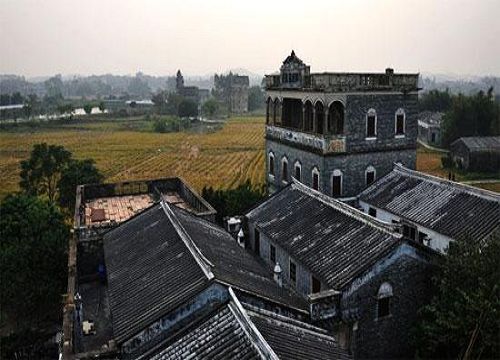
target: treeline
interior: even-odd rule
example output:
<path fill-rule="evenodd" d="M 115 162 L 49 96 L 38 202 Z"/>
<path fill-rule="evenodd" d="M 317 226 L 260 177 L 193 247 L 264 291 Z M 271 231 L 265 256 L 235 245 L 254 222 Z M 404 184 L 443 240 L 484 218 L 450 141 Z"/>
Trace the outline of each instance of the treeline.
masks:
<path fill-rule="evenodd" d="M 496 99 L 492 87 L 487 92 L 481 91 L 474 95 L 468 96 L 462 94 L 452 95 L 448 90 L 444 91 L 434 90 L 423 95 L 419 101 L 419 107 L 420 111 L 439 111 L 445 113 L 441 124 L 442 136 L 442 143 L 444 147 L 448 147 L 452 142 L 461 137 L 476 136 L 493 136 L 500 135 L 500 104 Z"/>

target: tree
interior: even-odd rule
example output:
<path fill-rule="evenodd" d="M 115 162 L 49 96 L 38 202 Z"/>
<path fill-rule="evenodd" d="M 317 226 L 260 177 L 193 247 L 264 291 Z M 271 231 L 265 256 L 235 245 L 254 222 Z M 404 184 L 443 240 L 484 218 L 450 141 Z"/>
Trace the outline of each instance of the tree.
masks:
<path fill-rule="evenodd" d="M 87 115 L 91 114 L 93 106 L 92 104 L 88 103 L 86 104 L 84 104 L 83 107 L 84 110 Z"/>
<path fill-rule="evenodd" d="M 50 201 L 54 201 L 58 192 L 58 187 L 62 172 L 64 168 L 71 160 L 71 153 L 61 146 L 53 145 L 47 145 L 45 142 L 40 144 L 35 144 L 32 151 L 29 159 L 21 162 L 20 187 L 26 194 L 33 195 L 46 195 Z"/>
<path fill-rule="evenodd" d="M 16 321 L 18 330 L 29 328 L 43 320 L 59 321 L 61 296 L 65 291 L 67 267 L 67 260 L 66 251 L 69 235 L 69 229 L 64 221 L 64 217 L 55 205 L 45 200 L 24 194 L 8 195 L 0 205 L 0 264 L 2 317 L 7 318 L 11 321 Z"/>
<path fill-rule="evenodd" d="M 193 101 L 187 99 L 183 99 L 179 104 L 178 111 L 178 116 L 181 117 L 194 117 L 198 115 L 198 108 L 197 104 Z"/>
<path fill-rule="evenodd" d="M 424 93 L 419 100 L 419 107 L 420 111 L 436 111 L 443 112 L 447 111 L 451 108 L 452 102 L 452 97 L 448 89 L 446 91 L 432 90 L 427 93 Z"/>
<path fill-rule="evenodd" d="M 218 102 L 213 98 L 209 99 L 203 103 L 202 108 L 202 113 L 206 116 L 210 118 L 214 117 L 217 112 L 218 112 L 219 106 Z"/>
<path fill-rule="evenodd" d="M 104 180 L 104 177 L 95 166 L 93 160 L 89 159 L 84 160 L 71 160 L 62 170 L 60 179 L 58 183 L 59 195 L 59 204 L 64 208 L 71 212 L 74 208 L 75 204 L 76 185 L 100 183 Z"/>
<path fill-rule="evenodd" d="M 162 114 L 165 112 L 166 106 L 166 95 L 164 91 L 160 91 L 153 95 L 151 99 L 158 114 Z"/>
<path fill-rule="evenodd" d="M 466 240 L 460 240 L 451 243 L 448 251 L 433 281 L 436 288 L 435 294 L 430 304 L 422 310 L 423 319 L 416 330 L 420 355 L 425 357 L 452 358 L 494 358 L 500 354 L 500 343 L 498 339 L 500 332 L 500 234 L 496 233 L 486 241 L 480 242 L 470 238 Z"/>
<path fill-rule="evenodd" d="M 100 101 L 98 105 L 99 110 L 102 112 L 104 112 L 106 108 L 105 105 L 106 104 L 102 101 Z"/>
<path fill-rule="evenodd" d="M 253 86 L 249 88 L 248 97 L 248 110 L 250 111 L 254 111 L 260 109 L 264 109 L 265 99 L 265 95 L 260 86 Z"/>

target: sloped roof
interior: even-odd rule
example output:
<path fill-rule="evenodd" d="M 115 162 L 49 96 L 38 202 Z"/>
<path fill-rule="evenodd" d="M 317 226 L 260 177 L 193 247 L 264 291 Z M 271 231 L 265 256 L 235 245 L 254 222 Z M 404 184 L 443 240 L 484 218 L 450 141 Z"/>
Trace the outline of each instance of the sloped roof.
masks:
<path fill-rule="evenodd" d="M 293 63 L 302 64 L 300 65 L 304 64 L 302 60 L 296 56 L 296 55 L 293 49 L 291 53 L 283 62 L 284 65 L 287 64 Z"/>
<path fill-rule="evenodd" d="M 486 136 L 484 137 L 463 137 L 456 140 L 452 145 L 456 143 L 461 142 L 471 151 L 484 151 L 493 150 L 500 151 L 500 136 Z"/>
<path fill-rule="evenodd" d="M 236 240 L 224 229 L 209 221 L 178 208 L 172 207 L 173 211 L 188 234 L 203 254 L 213 265 L 212 270 L 217 281 L 228 284 L 237 289 L 301 310 L 308 311 L 308 305 L 306 300 L 292 290 L 284 287 L 279 287 L 273 279 L 273 274 L 263 261 L 238 245 Z"/>
<path fill-rule="evenodd" d="M 395 165 L 393 171 L 373 183 L 358 196 L 360 200 L 454 239 L 460 239 L 470 236 L 480 239 L 488 235 L 500 226 L 500 194 L 449 181 L 408 169 L 400 165 Z"/>
<path fill-rule="evenodd" d="M 286 187 L 252 210 L 247 215 L 249 221 L 255 222 L 258 228 L 274 242 L 286 250 L 294 260 L 301 263 L 331 288 L 340 289 L 349 283 L 357 276 L 366 270 L 387 254 L 400 243 L 401 235 L 394 233 L 392 227 L 388 224 L 383 223 L 339 201 L 313 190 L 295 180 L 291 185 Z"/>
<path fill-rule="evenodd" d="M 107 271 L 109 300 L 115 340 L 119 343 L 125 340 L 199 292 L 209 284 L 211 275 L 198 262 L 191 250 L 175 229 L 173 223 L 169 221 L 161 205 L 156 204 L 107 233 L 103 241 L 105 259 Z"/>
<path fill-rule="evenodd" d="M 269 345 L 280 359 L 295 360 L 315 360 L 320 359 L 329 360 L 349 359 L 351 358 L 346 351 L 340 348 L 334 337 L 329 334 L 324 330 L 299 321 L 282 316 L 264 310 L 248 311 L 251 320 Z"/>

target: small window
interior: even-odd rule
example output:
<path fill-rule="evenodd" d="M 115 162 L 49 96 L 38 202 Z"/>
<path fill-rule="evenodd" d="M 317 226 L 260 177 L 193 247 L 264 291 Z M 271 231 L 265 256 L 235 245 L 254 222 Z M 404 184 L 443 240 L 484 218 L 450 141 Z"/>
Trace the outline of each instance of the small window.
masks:
<path fill-rule="evenodd" d="M 416 240 L 417 238 L 417 230 L 415 227 L 405 224 L 403 226 L 403 236 L 407 238 L 412 240 Z"/>
<path fill-rule="evenodd" d="M 270 259 L 274 264 L 276 261 L 276 250 L 275 246 L 271 245 L 270 246 Z"/>
<path fill-rule="evenodd" d="M 396 135 L 404 135 L 405 131 L 405 114 L 403 109 L 398 109 L 398 110 L 396 113 L 396 120 L 395 131 Z"/>
<path fill-rule="evenodd" d="M 390 315 L 390 303 L 393 296 L 393 292 L 392 287 L 389 283 L 383 283 L 380 287 L 377 294 L 377 318 L 382 318 Z"/>
<path fill-rule="evenodd" d="M 297 180 L 301 181 L 301 167 L 300 163 L 297 162 L 295 165 L 295 172 L 294 176 Z"/>
<path fill-rule="evenodd" d="M 376 173 L 375 168 L 374 170 L 373 166 L 370 166 L 366 169 L 365 174 L 366 186 L 368 186 L 374 182 L 375 181 Z"/>
<path fill-rule="evenodd" d="M 370 207 L 368 213 L 371 216 L 376 218 L 377 214 L 376 208 L 375 210 L 374 208 Z"/>
<path fill-rule="evenodd" d="M 289 268 L 289 274 L 290 282 L 294 285 L 296 285 L 296 264 L 292 261 L 290 259 Z"/>
<path fill-rule="evenodd" d="M 283 182 L 287 182 L 288 180 L 288 162 L 286 158 L 283 158 L 282 161 L 282 166 L 281 179 Z"/>
<path fill-rule="evenodd" d="M 312 276 L 311 278 L 312 284 L 312 293 L 319 293 L 321 290 L 321 284 L 319 280 L 316 277 Z"/>
<path fill-rule="evenodd" d="M 332 175 L 332 196 L 335 197 L 340 197 L 342 194 L 342 172 L 339 170 L 334 170 L 334 171 Z"/>
<path fill-rule="evenodd" d="M 312 176 L 312 188 L 315 190 L 319 190 L 319 173 L 317 169 L 313 169 Z"/>
<path fill-rule="evenodd" d="M 274 176 L 274 155 L 275 154 L 271 153 L 269 155 L 269 174 L 273 176 Z"/>
<path fill-rule="evenodd" d="M 366 128 L 367 134 L 365 135 L 369 138 L 377 137 L 376 136 L 376 128 L 377 116 L 375 111 L 376 110 L 370 109 L 367 115 L 367 124 Z"/>
<path fill-rule="evenodd" d="M 260 256 L 260 233 L 258 229 L 255 229 L 254 232 L 254 251 L 256 255 Z"/>
<path fill-rule="evenodd" d="M 425 239 L 427 238 L 427 234 L 419 231 L 418 234 L 418 241 L 423 244 Z"/>

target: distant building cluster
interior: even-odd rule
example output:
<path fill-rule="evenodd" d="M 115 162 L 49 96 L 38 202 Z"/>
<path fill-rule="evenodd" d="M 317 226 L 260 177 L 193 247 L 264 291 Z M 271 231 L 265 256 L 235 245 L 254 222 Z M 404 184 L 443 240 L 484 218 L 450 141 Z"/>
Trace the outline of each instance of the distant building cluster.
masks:
<path fill-rule="evenodd" d="M 228 217 L 225 229 L 215 223 L 215 209 L 179 178 L 97 185 L 82 185 L 77 188 L 74 234 L 69 247 L 68 293 L 64 313 L 62 359 L 304 359 L 412 358 L 415 353 L 412 330 L 418 319 L 418 311 L 432 297 L 431 278 L 450 243 L 471 236 L 480 241 L 500 232 L 500 195 L 421 173 L 415 170 L 418 117 L 416 113 L 417 74 L 396 74 L 390 69 L 381 74 L 313 73 L 293 52 L 282 64 L 280 75 L 267 76 L 266 177 L 271 195 L 245 213 Z M 479 141 L 463 140 L 469 149 L 481 145 Z"/>

